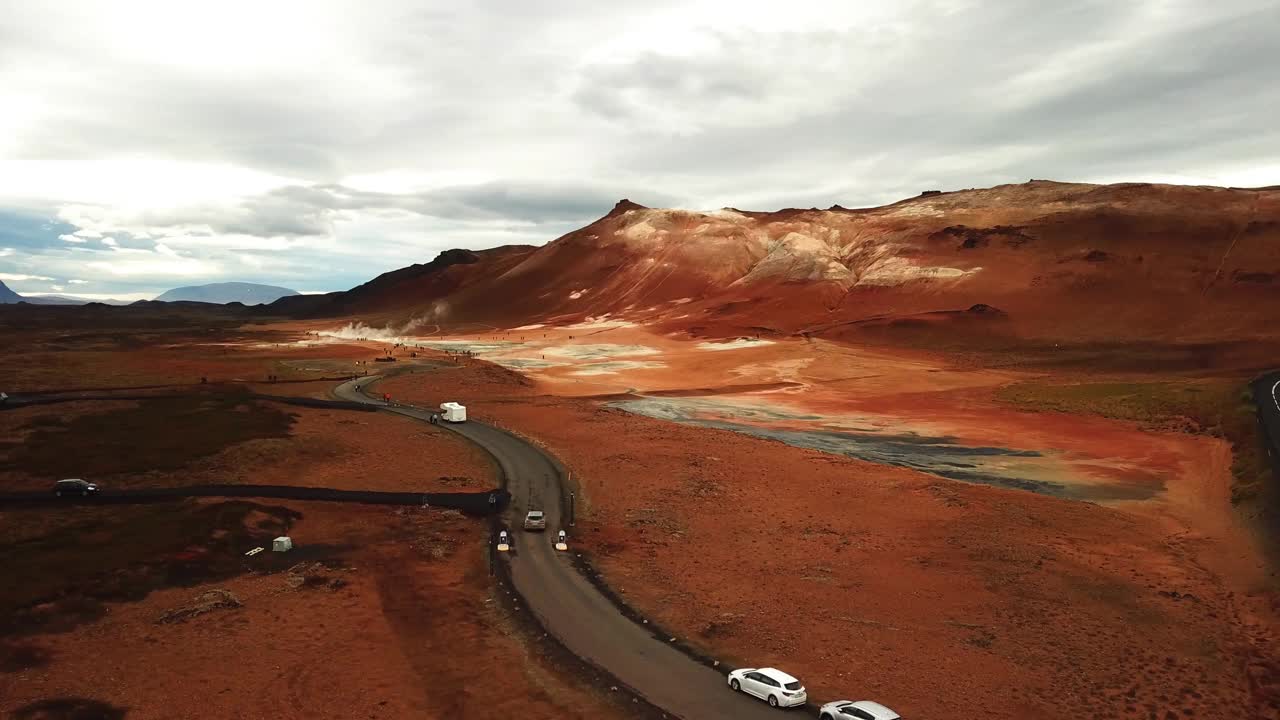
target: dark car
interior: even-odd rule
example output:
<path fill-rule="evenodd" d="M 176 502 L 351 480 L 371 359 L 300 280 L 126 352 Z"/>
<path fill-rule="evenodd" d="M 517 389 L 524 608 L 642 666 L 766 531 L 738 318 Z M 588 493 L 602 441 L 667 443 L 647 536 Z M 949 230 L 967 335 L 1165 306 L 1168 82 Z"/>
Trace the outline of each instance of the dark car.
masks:
<path fill-rule="evenodd" d="M 54 491 L 56 496 L 61 497 L 65 495 L 74 495 L 87 496 L 99 493 L 99 487 L 94 483 L 79 479 L 64 479 L 59 481 L 55 484 Z"/>

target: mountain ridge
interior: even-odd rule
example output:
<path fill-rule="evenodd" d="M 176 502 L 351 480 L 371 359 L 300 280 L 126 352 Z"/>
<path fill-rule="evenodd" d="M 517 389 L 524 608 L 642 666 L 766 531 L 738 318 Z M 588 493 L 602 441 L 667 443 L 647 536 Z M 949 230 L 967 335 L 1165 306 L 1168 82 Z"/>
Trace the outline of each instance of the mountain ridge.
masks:
<path fill-rule="evenodd" d="M 237 302 L 247 305 L 269 304 L 283 297 L 299 296 L 298 291 L 284 287 L 242 282 L 226 282 L 174 288 L 163 293 L 154 299 L 159 302 L 170 302 L 189 301 L 222 304 Z"/>
<path fill-rule="evenodd" d="M 1027 183 L 920 195 L 874 208 L 782 209 L 774 211 L 654 209 L 623 200 L 601 218 L 542 246 L 448 251 L 431 262 L 387 273 L 349 292 L 326 295 L 327 310 L 309 299 L 293 299 L 292 309 L 315 314 L 355 314 L 393 322 L 475 322 L 509 326 L 543 322 L 572 323 L 592 318 L 660 325 L 691 334 L 798 333 L 813 327 L 852 327 L 858 320 L 960 310 L 980 304 L 999 309 L 1009 326 L 1038 336 L 1121 337 L 1191 337 L 1264 331 L 1267 311 L 1280 316 L 1275 290 L 1280 284 L 1280 191 L 1130 183 L 1103 185 L 1035 180 Z"/>

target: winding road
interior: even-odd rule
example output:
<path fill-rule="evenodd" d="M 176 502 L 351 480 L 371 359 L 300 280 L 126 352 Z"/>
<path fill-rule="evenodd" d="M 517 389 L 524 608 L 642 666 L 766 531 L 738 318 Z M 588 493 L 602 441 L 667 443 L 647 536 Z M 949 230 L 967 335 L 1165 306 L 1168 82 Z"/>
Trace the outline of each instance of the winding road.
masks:
<path fill-rule="evenodd" d="M 733 692 L 726 686 L 726 675 L 692 658 L 622 614 L 618 607 L 572 565 L 569 554 L 556 551 L 552 544 L 557 530 L 566 527 L 562 504 L 564 480 L 560 466 L 543 450 L 506 431 L 474 421 L 458 424 L 440 424 L 488 451 L 501 468 L 511 500 L 506 512 L 507 525 L 531 508 L 545 511 L 548 531 L 544 534 L 514 533 L 516 554 L 505 554 L 514 586 L 546 631 L 576 656 L 617 679 L 619 683 L 666 713 L 689 720 L 778 720 L 779 712 L 758 701 Z M 385 402 L 367 396 L 363 391 L 380 377 L 370 376 L 343 383 L 334 392 L 340 399 L 371 404 L 390 412 L 429 422 L 432 411 Z"/>
<path fill-rule="evenodd" d="M 33 508 L 59 508 L 77 504 L 92 505 L 123 505 L 170 501 L 195 497 L 235 497 L 283 499 L 383 505 L 394 505 L 456 509 L 475 515 L 491 515 L 493 507 L 489 502 L 490 495 L 500 508 L 508 499 L 504 490 L 498 489 L 485 492 L 445 493 L 423 493 L 346 490 L 314 487 L 246 484 L 242 485 L 211 485 L 113 490 L 109 488 L 88 496 L 57 497 L 49 490 L 0 493 L 0 509 Z"/>
<path fill-rule="evenodd" d="M 1269 456 L 1277 483 L 1280 483 L 1280 369 L 1258 377 L 1252 384 L 1252 390 L 1257 411 L 1261 436 Z M 1272 503 L 1280 503 L 1280 499 L 1273 499 Z"/>

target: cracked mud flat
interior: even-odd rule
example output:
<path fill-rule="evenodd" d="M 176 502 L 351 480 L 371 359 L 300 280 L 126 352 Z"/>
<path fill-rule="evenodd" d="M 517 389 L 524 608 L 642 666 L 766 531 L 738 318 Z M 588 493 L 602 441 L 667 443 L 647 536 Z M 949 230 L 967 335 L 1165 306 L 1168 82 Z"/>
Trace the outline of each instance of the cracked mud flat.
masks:
<path fill-rule="evenodd" d="M 893 418 L 863 414 L 828 416 L 806 413 L 747 397 L 688 398 L 644 398 L 610 403 L 614 407 L 645 416 L 692 425 L 735 431 L 800 447 L 832 453 L 886 465 L 904 467 L 955 480 L 1029 491 L 1076 500 L 1104 501 L 1149 499 L 1164 487 L 1161 481 L 1122 483 L 1094 478 L 1056 452 L 985 446 L 966 445 L 951 435 L 924 433 Z"/>
<path fill-rule="evenodd" d="M 578 395 L 632 393 L 639 399 L 615 402 L 619 409 L 669 421 L 735 431 L 804 448 L 920 471 L 954 480 L 1022 490 L 1069 499 L 1109 503 L 1162 499 L 1172 467 L 1160 448 L 1127 449 L 1122 453 L 1098 453 L 1068 427 L 1045 433 L 1042 419 L 992 408 L 986 400 L 950 400 L 948 393 L 976 387 L 993 387 L 1012 380 L 998 373 L 949 372 L 930 362 L 889 357 L 827 343 L 798 343 L 743 337 L 689 343 L 637 328 L 609 327 L 581 336 L 508 339 L 510 330 L 470 337 L 405 339 L 405 346 L 469 351 L 486 360 L 525 373 L 556 394 Z M 610 342 L 591 342 L 607 334 Z M 925 396 L 941 399 L 920 404 Z"/>
<path fill-rule="evenodd" d="M 772 341 L 755 338 L 739 338 L 734 340 L 714 342 L 710 341 L 706 342 L 702 342 L 697 345 L 697 349 L 707 351 L 719 351 L 734 350 L 766 346 L 775 344 Z"/>
<path fill-rule="evenodd" d="M 544 348 L 541 352 L 550 355 L 577 360 L 603 360 L 618 357 L 647 356 L 660 354 L 660 350 L 644 345 L 606 344 L 590 344 L 568 345 Z"/>
<path fill-rule="evenodd" d="M 453 351 L 467 351 L 510 369 L 534 371 L 563 367 L 574 368 L 567 374 L 581 377 L 610 375 L 629 370 L 661 369 L 667 367 L 664 362 L 616 360 L 612 358 L 658 355 L 660 351 L 654 348 L 641 345 L 595 344 L 565 345 L 536 348 L 537 357 L 511 354 L 529 347 L 529 343 L 515 342 L 477 342 L 461 340 L 406 342 L 409 347 L 422 347 Z"/>
<path fill-rule="evenodd" d="M 511 369 L 522 370 L 538 370 L 563 366 L 567 363 L 554 362 L 541 359 L 529 358 L 494 358 L 492 361 L 497 364 Z"/>
<path fill-rule="evenodd" d="M 579 369 L 568 374 L 575 376 L 591 376 L 616 374 L 628 370 L 662 369 L 666 367 L 665 363 L 659 362 L 637 361 L 613 361 L 609 362 L 591 363 L 579 366 Z"/>
<path fill-rule="evenodd" d="M 744 337 L 691 342 L 632 327 L 607 327 L 579 336 L 563 336 L 568 327 L 551 327 L 538 339 L 497 331 L 470 337 L 409 339 L 405 346 L 469 351 L 486 360 L 522 372 L 553 394 L 595 396 L 630 394 L 638 398 L 616 401 L 615 407 L 638 414 L 691 425 L 730 430 L 832 454 L 925 472 L 939 477 L 1078 500 L 1107 503 L 1165 501 L 1170 483 L 1176 484 L 1188 455 L 1172 441 L 1117 427 L 1098 428 L 1089 423 L 1014 412 L 998 406 L 977 391 L 1015 381 L 1015 375 L 998 371 L 958 372 L 931 360 L 892 356 L 825 342 L 801 342 Z"/>
<path fill-rule="evenodd" d="M 522 343 L 510 341 L 490 341 L 446 340 L 425 340 L 409 338 L 404 340 L 404 344 L 410 347 L 427 348 L 452 352 L 471 352 L 479 356 L 505 352 L 521 346 Z"/>

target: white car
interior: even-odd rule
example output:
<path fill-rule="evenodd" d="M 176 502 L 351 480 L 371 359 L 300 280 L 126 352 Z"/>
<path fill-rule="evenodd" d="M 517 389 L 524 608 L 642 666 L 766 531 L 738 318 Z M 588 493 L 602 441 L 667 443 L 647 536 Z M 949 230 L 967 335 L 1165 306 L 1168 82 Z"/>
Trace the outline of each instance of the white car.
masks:
<path fill-rule="evenodd" d="M 772 668 L 744 668 L 731 671 L 728 676 L 728 684 L 735 691 L 740 691 L 767 701 L 771 707 L 791 707 L 803 705 L 807 702 L 807 695 L 804 687 L 797 679 L 779 670 Z"/>
<path fill-rule="evenodd" d="M 842 700 L 828 703 L 822 706 L 820 713 L 821 720 L 900 720 L 900 715 L 888 707 L 872 701 L 854 701 Z"/>

